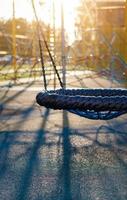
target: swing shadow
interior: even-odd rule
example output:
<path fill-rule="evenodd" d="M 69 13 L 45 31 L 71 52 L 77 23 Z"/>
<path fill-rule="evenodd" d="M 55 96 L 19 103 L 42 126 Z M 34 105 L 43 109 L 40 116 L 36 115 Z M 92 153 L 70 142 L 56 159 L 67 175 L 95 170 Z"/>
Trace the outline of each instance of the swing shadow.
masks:
<path fill-rule="evenodd" d="M 15 198 L 18 200 L 25 200 L 27 199 L 28 191 L 30 185 L 32 181 L 33 173 L 34 170 L 38 168 L 39 162 L 38 152 L 41 146 L 42 148 L 43 144 L 44 146 L 46 141 L 45 136 L 45 128 L 47 120 L 49 116 L 49 110 L 48 108 L 45 112 L 45 114 L 40 127 L 37 132 L 36 135 L 35 141 L 31 148 L 31 152 L 30 150 L 28 155 L 28 162 L 27 160 L 25 168 L 22 174 L 22 178 L 20 182 L 18 191 L 17 192 L 18 196 Z"/>
<path fill-rule="evenodd" d="M 50 147 L 55 145 L 57 144 L 51 143 L 47 143 L 46 140 L 46 133 L 45 128 L 48 121 L 50 111 L 48 110 L 50 109 L 45 110 L 45 111 L 42 122 L 40 127 L 37 131 L 36 133 L 36 137 L 32 138 L 34 139 L 31 144 L 30 146 L 27 140 L 22 142 L 22 141 L 17 138 L 21 136 L 19 135 L 25 134 L 24 136 L 25 138 L 28 133 L 28 135 L 35 134 L 33 130 L 33 132 L 19 131 L 21 126 L 22 127 L 24 123 L 30 116 L 34 110 L 34 106 L 32 106 L 27 108 L 27 109 L 22 111 L 20 123 L 16 124 L 12 131 L 1 131 L 0 134 L 0 151 L 1 155 L 0 164 L 0 182 L 2 182 L 2 180 L 9 172 L 9 161 L 12 165 L 13 161 L 14 163 L 18 162 L 25 157 L 26 157 L 27 160 L 25 161 L 23 170 L 21 172 L 19 181 L 14 179 L 17 183 L 12 182 L 12 185 L 16 184 L 16 189 L 15 194 L 12 195 L 13 199 L 20 200 L 25 200 L 30 198 L 29 196 L 29 192 L 31 185 L 32 180 L 35 174 L 36 174 L 35 171 L 39 169 L 38 168 L 40 164 L 40 159 L 38 155 L 38 151 L 42 148 L 48 147 L 50 152 Z M 63 118 L 63 127 L 62 132 L 59 137 L 62 139 L 62 162 L 60 165 L 60 169 L 58 175 L 58 179 L 63 190 L 63 192 L 64 200 L 69 200 L 73 198 L 71 198 L 70 187 L 70 167 L 71 149 L 71 145 L 69 139 L 69 130 L 67 114 L 64 111 Z M 11 150 L 15 145 L 19 148 L 23 145 L 25 149 L 25 152 L 17 155 L 12 159 L 9 158 Z M 41 194 L 40 197 L 37 197 L 36 200 L 44 199 Z M 58 141 L 58 148 L 61 148 L 61 143 L 59 147 L 59 142 Z M 57 198 L 54 198 L 55 199 L 59 199 L 59 195 L 57 193 Z M 48 199 L 53 199 L 53 194 L 52 193 L 52 197 Z M 55 187 L 59 187 L 59 183 L 58 185 Z M 8 188 L 8 183 L 7 186 Z"/>
<path fill-rule="evenodd" d="M 37 200 L 78 200 L 76 199 L 82 200 L 86 199 L 91 200 L 95 199 L 95 196 L 105 200 L 110 199 L 114 200 L 125 199 L 127 183 L 127 164 L 123 156 L 126 152 L 127 140 L 126 133 L 126 128 L 121 129 L 126 125 L 126 121 L 122 122 L 113 121 L 104 125 L 93 127 L 86 126 L 83 130 L 78 127 L 74 130 L 70 120 L 70 116 L 65 110 L 63 113 L 63 120 L 60 132 L 54 132 L 54 130 L 47 130 L 47 124 L 52 113 L 50 110 L 45 110 L 40 126 L 37 131 L 23 131 L 22 127 L 25 122 L 30 116 L 35 114 L 34 103 L 28 108 L 20 110 L 21 117 L 20 121 L 14 127 L 12 131 L 1 132 L 0 136 L 0 151 L 1 155 L 0 164 L 0 185 L 7 175 L 6 174 L 9 170 L 9 161 L 12 165 L 19 162 L 19 164 L 17 168 L 20 172 L 13 172 L 15 176 L 17 173 L 21 178 L 13 178 L 16 183 L 10 182 L 16 187 L 11 199 L 22 200 L 32 199 Z M 99 154 L 101 160 L 106 151 L 112 153 L 113 157 L 117 162 L 116 168 L 107 166 L 105 162 L 106 157 L 101 161 L 105 163 L 97 164 Z M 85 143 L 78 147 L 78 143 L 74 146 L 71 136 L 75 137 L 79 137 L 83 140 L 90 140 L 91 142 L 89 145 Z M 25 148 L 25 151 L 11 158 L 9 158 L 10 153 L 15 144 L 19 148 Z M 57 161 L 52 161 L 57 163 L 54 168 L 54 163 L 47 164 L 52 160 L 49 154 L 56 145 L 57 148 Z M 48 142 L 48 134 L 49 134 L 60 139 L 57 141 Z M 107 134 L 107 142 L 104 144 L 100 138 L 103 134 Z M 25 159 L 22 169 L 19 170 L 20 162 Z M 33 140 L 29 142 L 27 140 L 28 135 L 33 136 Z M 113 134 L 114 140 L 110 141 L 109 135 Z M 41 153 L 39 153 L 41 149 L 46 153 L 42 153 L 42 161 L 40 158 Z M 22 141 L 17 138 L 21 136 L 24 140 Z M 54 175 L 55 167 L 58 169 L 56 171 Z M 48 174 L 45 174 L 45 172 L 47 168 Z M 94 134 L 94 138 L 90 136 Z M 79 159 L 79 161 L 75 161 L 75 159 Z M 118 176 L 121 175 L 121 178 Z"/>
<path fill-rule="evenodd" d="M 19 112 L 19 109 L 15 109 L 17 110 L 11 112 L 10 115 L 6 114 L 1 116 L 0 119 L 2 122 L 1 118 L 3 119 L 5 115 L 6 119 L 6 122 L 5 120 L 0 124 L 3 125 L 5 127 L 7 127 L 6 130 L 0 131 L 0 152 L 1 156 L 0 163 L 0 180 L 4 175 L 8 167 L 8 161 L 10 152 L 12 147 L 17 144 L 21 145 L 26 144 L 21 142 L 16 142 L 17 139 L 20 133 L 22 133 L 23 132 L 19 130 L 23 128 L 22 127 L 26 120 L 30 117 L 34 110 L 34 102 L 30 107 L 26 107 L 28 108 L 22 110 L 22 113 Z M 20 113 L 20 120 L 14 124 L 13 128 L 12 130 L 8 130 L 8 123 L 16 113 L 16 112 Z M 5 108 L 4 108 L 5 110 L 7 109 Z M 2 127 L 1 128 L 2 130 Z"/>
<path fill-rule="evenodd" d="M 61 147 L 59 145 L 58 148 L 61 148 L 62 151 L 61 160 L 62 160 L 61 163 L 58 173 L 58 179 L 55 192 L 53 192 L 52 196 L 54 200 L 56 199 L 60 200 L 58 199 L 68 200 L 72 200 L 71 183 L 71 164 L 72 150 L 72 146 L 70 140 L 70 127 L 69 122 L 68 115 L 67 111 L 63 111 L 63 119 L 62 130 L 60 138 L 61 143 Z M 57 199 L 55 193 L 56 195 L 57 191 L 61 191 L 61 194 L 58 193 Z"/>
<path fill-rule="evenodd" d="M 22 94 L 24 92 L 27 90 L 27 88 L 31 87 L 34 84 L 34 81 L 28 84 L 24 87 L 25 88 L 19 91 L 19 92 L 17 92 L 15 94 L 10 97 L 6 98 L 6 96 L 9 91 L 10 88 L 7 88 L 7 90 L 5 93 L 1 98 L 0 100 L 3 101 L 3 105 L 5 105 L 10 102 Z M 6 93 L 7 92 L 7 93 Z"/>
<path fill-rule="evenodd" d="M 28 161 L 27 159 L 26 165 L 23 172 L 22 173 L 21 181 L 19 182 L 18 189 L 17 188 L 15 199 L 20 200 L 25 200 L 30 198 L 29 195 L 29 190 L 34 174 L 36 174 L 35 172 L 40 164 L 40 160 L 38 156 L 38 152 L 40 148 L 44 148 L 47 146 L 50 152 L 50 146 L 55 145 L 57 144 L 46 143 L 46 138 L 46 131 L 45 133 L 46 124 L 48 120 L 50 111 L 47 109 L 44 114 L 42 122 L 40 127 L 36 133 L 36 137 L 33 144 L 29 150 L 25 153 L 27 156 Z M 63 112 L 63 127 L 62 132 L 59 137 L 61 142 L 59 143 L 60 142 L 57 143 L 58 151 L 61 150 L 58 148 L 62 148 L 62 160 L 60 164 L 60 168 L 57 177 L 58 175 L 58 182 L 54 187 L 54 188 L 58 188 L 54 191 L 56 192 L 48 191 L 51 192 L 51 197 L 47 199 L 52 199 L 56 200 L 57 199 L 61 199 L 61 195 L 63 200 L 70 200 L 72 199 L 71 194 L 71 187 L 70 180 L 71 182 L 70 173 L 71 152 L 71 144 L 69 138 L 70 131 L 69 130 L 69 126 L 67 114 L 66 112 Z M 37 200 L 41 200 L 46 199 L 41 194 L 40 196 L 35 199 Z M 63 191 L 63 193 L 59 195 L 58 191 L 60 186 L 61 187 Z M 20 155 L 21 157 L 25 155 Z M 20 157 L 16 158 L 19 159 L 19 158 Z M 43 169 L 41 170 L 46 170 L 44 169 Z"/>
<path fill-rule="evenodd" d="M 64 111 L 63 116 L 64 122 L 63 120 L 62 143 L 62 148 L 63 150 L 61 167 L 59 171 L 58 181 L 56 191 L 52 195 L 52 199 L 62 199 L 67 200 L 76 199 L 94 199 L 94 197 L 100 193 L 102 199 L 107 199 L 112 198 L 110 199 L 118 200 L 125 197 L 127 194 L 126 190 L 127 184 L 126 177 L 127 179 L 127 164 L 125 160 L 125 156 L 123 157 L 127 152 L 127 141 L 126 132 L 118 131 L 113 127 L 106 125 L 102 125 L 91 133 L 96 136 L 93 138 L 89 137 L 89 133 L 84 129 L 86 133 L 80 134 L 80 132 L 71 129 L 69 123 L 67 113 L 68 112 Z M 92 140 L 92 145 L 84 145 L 81 147 L 74 147 L 71 140 L 71 136 L 81 136 L 83 139 Z M 81 162 L 81 168 L 76 171 L 73 171 L 74 167 L 73 165 L 74 159 L 73 161 L 74 156 L 82 156 L 82 160 L 85 157 L 86 164 Z M 115 164 L 113 163 L 107 162 L 103 159 L 108 156 L 110 160 L 110 154 L 112 154 L 114 160 L 117 164 L 116 168 L 111 166 Z M 99 135 L 105 135 L 107 134 L 107 143 L 99 142 Z M 62 196 L 55 197 L 58 190 L 59 192 L 61 187 L 63 194 L 62 198 L 59 198 Z M 121 138 L 122 142 L 121 144 L 117 142 L 117 137 Z M 98 159 L 99 153 L 101 154 L 100 157 L 104 163 L 101 163 Z M 114 137 L 113 141 L 110 141 L 110 133 Z M 80 169 L 83 170 L 83 173 L 80 173 Z M 84 187 L 84 191 L 81 191 L 82 187 Z M 118 177 L 122 175 L 123 179 Z M 89 166 L 87 166 L 87 162 L 89 162 Z M 74 174 L 75 178 L 72 178 Z M 95 161 L 95 166 L 93 165 Z M 124 185 L 124 188 L 121 187 Z M 85 155 L 84 157 L 83 151 Z M 90 180 L 93 179 L 93 181 Z"/>
<path fill-rule="evenodd" d="M 63 159 L 61 168 L 60 177 L 58 178 L 62 177 L 63 183 L 64 192 L 64 196 L 63 200 L 72 200 L 71 187 L 71 174 L 70 176 L 71 170 L 71 160 L 72 152 L 72 148 L 70 140 L 70 130 L 68 116 L 66 111 L 63 111 L 63 122 L 62 139 L 62 149 L 63 153 L 62 157 Z"/>

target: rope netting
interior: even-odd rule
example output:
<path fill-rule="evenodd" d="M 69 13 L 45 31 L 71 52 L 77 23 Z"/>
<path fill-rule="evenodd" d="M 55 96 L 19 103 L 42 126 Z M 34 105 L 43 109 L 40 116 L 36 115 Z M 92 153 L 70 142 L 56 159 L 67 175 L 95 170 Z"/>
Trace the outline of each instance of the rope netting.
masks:
<path fill-rule="evenodd" d="M 56 90 L 52 90 L 45 92 L 41 92 L 37 95 L 36 99 L 38 104 L 47 108 L 57 109 L 61 110 L 62 109 L 67 110 L 74 113 L 87 118 L 92 119 L 107 119 L 105 120 L 111 119 L 127 112 L 127 90 L 125 89 L 65 89 L 60 89 Z"/>

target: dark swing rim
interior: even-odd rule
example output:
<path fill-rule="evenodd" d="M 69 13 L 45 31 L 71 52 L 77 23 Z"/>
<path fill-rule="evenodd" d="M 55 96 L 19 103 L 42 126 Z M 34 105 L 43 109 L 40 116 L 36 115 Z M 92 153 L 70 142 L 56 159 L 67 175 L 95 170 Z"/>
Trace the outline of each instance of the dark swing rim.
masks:
<path fill-rule="evenodd" d="M 36 99 L 38 104 L 47 108 L 63 110 L 67 110 L 71 112 L 90 119 L 111 119 L 127 112 L 127 90 L 118 88 L 102 89 L 103 88 L 90 89 L 84 88 L 86 89 L 62 89 L 52 90 L 41 92 L 37 94 Z"/>

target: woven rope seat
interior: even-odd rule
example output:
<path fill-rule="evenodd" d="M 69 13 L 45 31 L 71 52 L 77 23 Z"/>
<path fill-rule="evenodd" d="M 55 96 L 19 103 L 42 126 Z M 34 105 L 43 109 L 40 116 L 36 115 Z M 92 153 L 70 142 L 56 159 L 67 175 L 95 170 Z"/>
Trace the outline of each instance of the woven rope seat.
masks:
<path fill-rule="evenodd" d="M 36 100 L 38 104 L 47 108 L 63 110 L 67 110 L 80 116 L 85 117 L 91 119 L 107 120 L 112 119 L 121 115 L 127 113 L 127 90 L 125 89 L 121 89 L 115 88 L 117 89 L 65 89 L 51 90 L 38 93 L 36 97 Z"/>

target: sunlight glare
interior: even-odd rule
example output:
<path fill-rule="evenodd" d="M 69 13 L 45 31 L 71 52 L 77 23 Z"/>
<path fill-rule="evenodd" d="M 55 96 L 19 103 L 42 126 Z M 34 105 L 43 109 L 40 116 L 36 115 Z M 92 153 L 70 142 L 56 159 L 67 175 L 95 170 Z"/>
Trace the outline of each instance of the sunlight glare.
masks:
<path fill-rule="evenodd" d="M 64 8 L 64 22 L 66 31 L 72 35 L 72 32 L 74 32 L 74 23 L 76 15 L 76 8 L 78 5 L 80 1 L 81 0 L 38 0 L 34 1 L 36 9 L 39 19 L 43 21 L 47 24 L 53 25 L 53 21 L 54 20 L 55 20 L 55 24 L 56 28 L 60 27 L 61 25 L 61 1 L 62 1 Z M 26 19 L 27 21 L 31 21 L 35 18 L 32 7 L 31 0 L 21 0 L 23 1 L 18 0 L 14 0 L 15 4 L 15 17 L 17 18 L 21 17 Z M 12 4 L 13 0 L 0 0 L 0 9 L 0 17 L 6 19 L 12 18 Z M 53 3 L 54 3 L 55 18 L 53 19 Z"/>
<path fill-rule="evenodd" d="M 39 14 L 40 19 L 47 23 L 50 23 L 52 19 L 53 15 L 53 3 L 54 1 L 55 9 L 55 23 L 57 27 L 60 26 L 60 22 L 61 4 L 60 6 L 61 2 L 60 0 L 36 0 L 35 3 L 35 4 L 38 16 Z M 29 21 L 33 20 L 34 16 L 33 10 L 32 7 L 31 0 L 21 0 L 23 1 L 18 0 L 14 0 L 15 4 L 15 17 L 18 18 L 20 17 L 25 18 Z M 65 17 L 66 24 L 68 24 L 68 28 L 69 27 L 75 16 L 75 9 L 77 5 L 78 5 L 80 0 L 69 0 L 69 6 L 68 4 L 68 0 L 63 0 Z M 13 0 L 0 0 L 0 18 L 4 18 L 7 19 L 12 18 L 12 4 Z"/>

